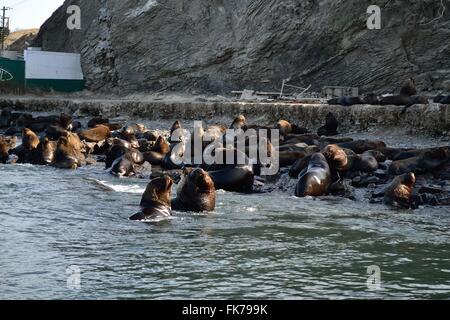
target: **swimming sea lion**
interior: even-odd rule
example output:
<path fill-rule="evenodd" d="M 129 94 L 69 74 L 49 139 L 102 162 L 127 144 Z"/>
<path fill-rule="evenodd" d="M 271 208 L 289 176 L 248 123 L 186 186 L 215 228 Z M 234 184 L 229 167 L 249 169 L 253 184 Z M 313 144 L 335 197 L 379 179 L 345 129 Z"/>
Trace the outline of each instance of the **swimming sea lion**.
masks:
<path fill-rule="evenodd" d="M 311 156 L 308 167 L 304 169 L 300 175 L 299 180 L 296 187 L 295 195 L 298 197 L 302 197 L 311 196 L 315 197 L 324 195 L 328 189 L 331 183 L 331 174 L 329 165 L 323 154 L 317 153 Z"/>
<path fill-rule="evenodd" d="M 192 169 L 190 168 L 185 170 L 183 181 L 179 183 L 181 184 L 179 192 L 176 199 L 172 201 L 172 210 L 181 211 L 203 212 L 204 211 L 214 211 L 216 200 L 215 185 L 209 174 L 202 169 Z"/>
<path fill-rule="evenodd" d="M 173 181 L 169 176 L 163 174 L 163 176 L 153 179 L 148 185 L 143 195 L 140 203 L 141 211 L 129 218 L 130 220 L 137 221 L 141 221 L 150 220 L 158 218 L 167 218 L 172 216 L 171 201 L 171 196 Z"/>
<path fill-rule="evenodd" d="M 414 186 L 415 186 L 416 180 L 414 173 L 408 173 L 396 177 L 388 187 L 386 188 L 384 196 L 384 204 L 392 206 L 397 206 L 409 208 L 411 207 L 411 198 Z"/>

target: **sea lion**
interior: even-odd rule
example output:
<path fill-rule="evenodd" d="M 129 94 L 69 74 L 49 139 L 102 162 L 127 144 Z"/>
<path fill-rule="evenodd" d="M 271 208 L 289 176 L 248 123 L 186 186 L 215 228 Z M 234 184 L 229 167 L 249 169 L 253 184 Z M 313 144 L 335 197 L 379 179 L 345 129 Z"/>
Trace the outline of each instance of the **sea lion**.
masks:
<path fill-rule="evenodd" d="M 75 169 L 82 166 L 86 164 L 85 157 L 82 151 L 82 144 L 77 135 L 75 134 L 70 134 L 67 136 L 61 136 L 58 141 L 57 144 L 54 161 L 52 164 L 54 167 L 62 169 Z"/>
<path fill-rule="evenodd" d="M 435 104 L 436 103 L 445 104 L 450 104 L 450 95 L 442 96 L 444 95 L 440 95 L 438 96 L 434 99 Z"/>
<path fill-rule="evenodd" d="M 377 94 L 372 93 L 368 93 L 370 94 L 365 95 L 364 100 L 365 103 L 371 105 L 379 105 L 380 103 L 380 99 Z"/>
<path fill-rule="evenodd" d="M 165 156 L 170 152 L 170 145 L 166 142 L 164 138 L 160 136 L 157 140 L 154 145 L 150 150 L 150 151 L 144 153 L 144 157 L 145 161 L 146 161 L 153 165 L 161 165 L 163 161 Z"/>
<path fill-rule="evenodd" d="M 417 104 L 427 105 L 429 104 L 429 100 L 428 97 L 422 96 L 412 96 L 411 95 L 409 104 L 408 104 L 402 109 L 401 114 L 405 114 L 410 107 Z"/>
<path fill-rule="evenodd" d="M 328 104 L 330 105 L 334 105 L 349 106 L 361 104 L 365 104 L 365 102 L 361 97 L 343 96 L 341 97 L 328 100 Z"/>
<path fill-rule="evenodd" d="M 383 201 L 386 205 L 393 206 L 397 206 L 409 208 L 411 207 L 411 199 L 414 186 L 415 186 L 416 180 L 414 173 L 408 173 L 396 177 L 388 187 L 386 188 Z"/>
<path fill-rule="evenodd" d="M 57 142 L 51 140 L 47 137 L 46 137 L 42 139 L 37 149 L 36 160 L 38 164 L 49 165 L 50 165 L 54 162 L 57 146 Z"/>
<path fill-rule="evenodd" d="M 7 109 L 3 109 L 0 114 L 0 128 L 7 128 L 10 126 L 12 119 L 12 112 L 10 108 L 5 108 Z"/>
<path fill-rule="evenodd" d="M 449 162 L 450 158 L 450 147 L 441 147 L 433 150 L 422 153 L 421 155 L 403 160 L 395 161 L 391 164 L 388 171 L 390 175 L 401 175 L 406 173 L 413 172 L 416 174 L 422 174 L 432 172 L 442 166 Z"/>
<path fill-rule="evenodd" d="M 137 139 L 135 134 L 132 134 L 126 131 L 120 134 L 120 138 L 124 140 L 129 142 L 130 143 L 132 148 L 139 149 L 140 147 L 138 139 Z"/>
<path fill-rule="evenodd" d="M 411 150 L 412 149 L 402 148 L 398 148 L 384 147 L 382 148 L 378 148 L 377 150 L 383 154 L 388 160 L 394 160 L 397 156 L 403 152 L 406 152 Z"/>
<path fill-rule="evenodd" d="M 400 95 L 405 96 L 412 96 L 417 95 L 417 90 L 415 80 L 412 78 L 410 78 L 404 83 L 400 91 Z"/>
<path fill-rule="evenodd" d="M 285 137 L 290 134 L 305 134 L 309 131 L 305 128 L 300 127 L 285 120 L 281 120 L 277 123 L 276 127 L 280 132 L 280 136 Z"/>
<path fill-rule="evenodd" d="M 4 163 L 3 164 L 7 163 L 7 162 L 9 158 L 10 145 L 0 136 L 0 163 Z"/>
<path fill-rule="evenodd" d="M 345 149 L 349 149 L 353 151 L 358 154 L 361 154 L 367 151 L 372 150 L 377 150 L 381 148 L 385 148 L 386 144 L 382 141 L 359 140 L 345 143 L 339 143 L 338 146 Z"/>
<path fill-rule="evenodd" d="M 237 166 L 233 168 L 226 168 L 221 170 L 213 171 L 208 172 L 214 183 L 216 190 L 222 190 L 230 192 L 249 193 L 253 192 L 254 178 L 254 174 L 252 166 Z"/>
<path fill-rule="evenodd" d="M 176 199 L 172 201 L 172 210 L 179 211 L 190 211 L 195 212 L 214 211 L 216 200 L 215 186 L 214 182 L 207 172 L 202 169 L 194 169 L 190 168 L 185 170 L 183 180 L 180 182 L 179 191 Z"/>
<path fill-rule="evenodd" d="M 343 149 L 337 145 L 333 144 L 334 145 L 328 145 L 322 152 L 325 158 L 329 165 L 331 171 L 336 171 L 341 173 L 345 172 L 349 170 L 351 164 L 347 155 Z"/>
<path fill-rule="evenodd" d="M 59 119 L 58 125 L 63 129 L 68 131 L 72 131 L 73 129 L 73 123 L 72 125 L 73 120 L 72 117 L 64 113 L 61 113 Z"/>
<path fill-rule="evenodd" d="M 103 125 L 97 125 L 95 128 L 83 131 L 79 133 L 80 138 L 85 140 L 88 142 L 93 142 L 97 143 L 101 141 L 105 140 L 111 137 L 111 132 L 109 128 L 107 126 Z"/>
<path fill-rule="evenodd" d="M 22 145 L 26 148 L 30 150 L 32 150 L 36 149 L 40 142 L 39 137 L 31 130 L 27 128 L 24 128 L 22 132 Z"/>
<path fill-rule="evenodd" d="M 130 152 L 126 152 L 124 155 L 115 160 L 111 168 L 110 173 L 119 177 L 127 177 L 132 176 L 136 173 L 135 172 L 134 160 Z"/>
<path fill-rule="evenodd" d="M 151 220 L 159 218 L 167 218 L 172 216 L 171 201 L 171 196 L 173 181 L 169 176 L 165 175 L 152 179 L 147 186 L 140 203 L 141 211 L 129 218 L 133 221 L 140 221 Z"/>
<path fill-rule="evenodd" d="M 360 155 L 356 155 L 353 159 L 353 164 L 352 169 L 358 171 L 367 173 L 371 173 L 377 170 L 378 168 L 378 162 L 373 154 L 373 153 L 368 152 L 364 152 L 364 153 Z"/>
<path fill-rule="evenodd" d="M 299 177 L 299 180 L 296 187 L 295 196 L 298 197 L 302 197 L 311 196 L 315 197 L 324 195 L 328 189 L 331 183 L 331 174 L 329 165 L 323 154 L 317 153 L 311 156 L 308 167 L 303 170 Z"/>
<path fill-rule="evenodd" d="M 337 130 L 339 126 L 339 123 L 334 114 L 330 112 L 330 113 L 327 114 L 325 122 L 325 125 L 318 129 L 317 135 L 321 136 L 333 136 L 338 134 Z"/>
<path fill-rule="evenodd" d="M 244 115 L 240 115 L 234 119 L 230 127 L 230 129 L 234 130 L 238 130 L 240 129 L 246 131 L 247 129 L 247 121 L 245 116 Z"/>
<path fill-rule="evenodd" d="M 96 118 L 92 118 L 94 119 L 89 120 L 88 125 L 87 123 L 88 128 L 94 128 L 98 125 L 104 125 L 109 124 L 109 119 L 107 119 L 98 117 Z"/>

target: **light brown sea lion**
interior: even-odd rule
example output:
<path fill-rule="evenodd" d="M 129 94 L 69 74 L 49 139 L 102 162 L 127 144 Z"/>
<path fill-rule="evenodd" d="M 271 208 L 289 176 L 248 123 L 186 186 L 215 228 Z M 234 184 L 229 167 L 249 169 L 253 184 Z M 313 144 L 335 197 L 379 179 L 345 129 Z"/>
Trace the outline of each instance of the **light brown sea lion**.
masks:
<path fill-rule="evenodd" d="M 308 167 L 303 170 L 299 177 L 299 180 L 296 187 L 295 195 L 298 197 L 302 197 L 311 196 L 316 197 L 324 195 L 327 191 L 332 181 L 331 176 L 331 172 L 328 163 L 323 154 L 320 153 L 312 154 Z"/>
<path fill-rule="evenodd" d="M 244 115 L 240 115 L 234 119 L 230 127 L 230 129 L 234 130 L 238 130 L 241 129 L 245 131 L 247 130 L 247 121 L 245 116 Z"/>
<path fill-rule="evenodd" d="M 8 161 L 9 157 L 10 146 L 0 135 L 0 163 L 5 163 Z"/>
<path fill-rule="evenodd" d="M 350 167 L 350 162 L 348 157 L 346 153 L 342 148 L 337 145 L 333 144 L 334 145 L 328 145 L 322 152 L 329 165 L 331 170 L 337 171 L 342 173 L 348 171 Z"/>
<path fill-rule="evenodd" d="M 171 196 L 173 181 L 169 176 L 163 175 L 152 180 L 147 186 L 140 203 L 141 211 L 129 218 L 130 220 L 139 221 L 151 220 L 161 218 L 167 218 L 172 216 L 171 201 Z"/>
<path fill-rule="evenodd" d="M 41 140 L 41 142 L 37 148 L 36 159 L 37 157 L 36 162 L 39 164 L 48 165 L 52 164 L 55 159 L 55 156 L 57 147 L 57 143 L 58 142 L 50 140 L 47 136 Z"/>
<path fill-rule="evenodd" d="M 24 128 L 22 132 L 22 145 L 29 150 L 34 150 L 36 149 L 40 142 L 39 137 L 31 130 L 27 128 Z"/>
<path fill-rule="evenodd" d="M 97 125 L 95 128 L 83 131 L 79 134 L 80 138 L 85 140 L 88 142 L 94 142 L 98 143 L 99 142 L 107 139 L 112 136 L 111 135 L 111 131 L 107 126 L 103 125 Z"/>
<path fill-rule="evenodd" d="M 82 151 L 82 144 L 77 135 L 75 134 L 70 134 L 67 136 L 61 136 L 57 143 L 54 162 L 51 164 L 54 166 L 61 169 L 75 169 L 82 166 L 86 164 L 85 157 Z"/>
<path fill-rule="evenodd" d="M 215 186 L 214 182 L 207 172 L 202 169 L 194 169 L 190 168 L 185 170 L 183 181 L 180 183 L 179 192 L 176 199 L 172 201 L 172 209 L 176 211 L 190 211 L 195 212 L 214 211 L 216 200 Z"/>
<path fill-rule="evenodd" d="M 414 186 L 415 186 L 416 180 L 414 173 L 408 173 L 396 177 L 388 187 L 386 188 L 384 196 L 384 204 L 392 206 L 397 206 L 409 208 L 411 207 L 411 198 Z"/>

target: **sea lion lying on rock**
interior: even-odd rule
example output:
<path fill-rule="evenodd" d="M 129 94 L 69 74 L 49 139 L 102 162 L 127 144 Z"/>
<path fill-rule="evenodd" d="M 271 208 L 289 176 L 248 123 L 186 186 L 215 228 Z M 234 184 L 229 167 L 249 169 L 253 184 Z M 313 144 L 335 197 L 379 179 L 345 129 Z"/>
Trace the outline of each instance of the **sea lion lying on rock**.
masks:
<path fill-rule="evenodd" d="M 254 179 L 254 174 L 252 166 L 237 166 L 233 168 L 226 168 L 221 170 L 213 171 L 208 172 L 214 183 L 216 190 L 223 190 L 231 192 L 250 193 L 253 191 Z"/>
<path fill-rule="evenodd" d="M 379 150 L 377 149 L 386 147 L 385 143 L 381 141 L 357 140 L 357 141 L 348 142 L 344 143 L 339 143 L 338 146 L 345 149 L 349 149 L 353 151 L 357 154 L 361 154 L 367 151 L 374 150 Z"/>
<path fill-rule="evenodd" d="M 185 169 L 184 176 L 181 182 L 180 181 L 179 191 L 176 199 L 172 201 L 172 210 L 179 211 L 190 211 L 195 212 L 214 211 L 216 202 L 215 185 L 209 174 L 202 169 L 196 169 L 188 168 L 190 169 Z"/>
<path fill-rule="evenodd" d="M 389 174 L 394 175 L 399 175 L 411 172 L 413 172 L 416 174 L 422 174 L 432 172 L 437 169 L 441 166 L 445 165 L 450 159 L 450 147 L 441 147 L 433 150 L 422 153 L 421 155 L 403 160 L 395 161 L 390 165 L 389 170 Z"/>
<path fill-rule="evenodd" d="M 164 138 L 160 136 L 157 140 L 154 145 L 150 150 L 150 151 L 144 153 L 144 159 L 152 165 L 161 165 L 163 161 L 165 156 L 170 152 L 170 145 L 166 142 Z"/>
<path fill-rule="evenodd" d="M 129 220 L 138 221 L 152 220 L 160 218 L 168 218 L 172 216 L 171 201 L 171 196 L 173 181 L 169 176 L 163 174 L 163 176 L 153 179 L 148 185 L 142 197 L 140 205 L 141 211 L 129 218 L 131 219 Z"/>
<path fill-rule="evenodd" d="M 406 208 L 411 208 L 411 199 L 414 186 L 415 186 L 416 180 L 414 173 L 408 173 L 396 177 L 388 187 L 386 188 L 383 201 L 386 205 L 393 206 L 398 206 Z"/>
<path fill-rule="evenodd" d="M 298 197 L 302 197 L 311 196 L 316 197 L 324 195 L 327 192 L 328 188 L 331 184 L 331 174 L 329 166 L 323 154 L 317 153 L 312 155 L 307 168 L 300 173 L 299 180 L 296 187 L 295 195 Z"/>
<path fill-rule="evenodd" d="M 83 166 L 86 164 L 86 160 L 82 150 L 84 146 L 76 134 L 69 133 L 67 136 L 61 136 L 58 141 L 57 144 L 54 161 L 52 165 L 56 167 L 62 169 L 75 169 Z"/>
<path fill-rule="evenodd" d="M 111 135 L 111 131 L 110 130 L 107 126 L 103 125 L 97 125 L 95 128 L 83 131 L 79 133 L 80 138 L 85 140 L 88 142 L 93 142 L 97 143 L 107 139 L 112 136 Z"/>
<path fill-rule="evenodd" d="M 128 150 L 126 153 L 114 161 L 112 166 L 111 169 L 110 173 L 119 177 L 129 177 L 135 175 L 135 169 L 134 160 L 132 155 Z"/>

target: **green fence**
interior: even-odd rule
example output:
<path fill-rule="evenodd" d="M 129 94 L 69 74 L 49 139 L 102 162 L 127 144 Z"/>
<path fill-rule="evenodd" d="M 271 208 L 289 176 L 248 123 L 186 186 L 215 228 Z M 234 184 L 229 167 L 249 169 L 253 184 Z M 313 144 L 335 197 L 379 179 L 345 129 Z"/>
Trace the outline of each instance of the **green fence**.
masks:
<path fill-rule="evenodd" d="M 13 60 L 0 57 L 0 85 L 3 87 L 17 88 L 21 88 L 21 89 L 25 88 L 25 62 L 21 60 Z"/>

